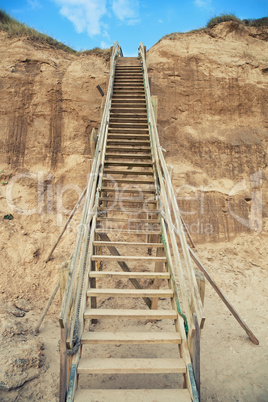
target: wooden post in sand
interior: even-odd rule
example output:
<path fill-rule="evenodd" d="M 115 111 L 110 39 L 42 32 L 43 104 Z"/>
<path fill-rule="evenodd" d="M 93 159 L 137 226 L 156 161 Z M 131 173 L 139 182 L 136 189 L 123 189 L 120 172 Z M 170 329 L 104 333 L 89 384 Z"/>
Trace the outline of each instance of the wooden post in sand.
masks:
<path fill-rule="evenodd" d="M 70 362 L 71 358 L 69 355 L 67 358 L 67 349 L 66 345 L 67 333 L 66 327 L 60 329 L 61 333 L 60 342 L 60 393 L 59 398 L 60 402 L 66 402 L 67 385 L 69 380 L 69 375 L 70 371 L 69 369 L 71 365 Z M 62 304 L 62 301 L 66 285 L 69 272 L 69 267 L 67 263 L 64 263 L 60 270 L 60 277 L 59 281 L 60 285 L 60 301 Z"/>

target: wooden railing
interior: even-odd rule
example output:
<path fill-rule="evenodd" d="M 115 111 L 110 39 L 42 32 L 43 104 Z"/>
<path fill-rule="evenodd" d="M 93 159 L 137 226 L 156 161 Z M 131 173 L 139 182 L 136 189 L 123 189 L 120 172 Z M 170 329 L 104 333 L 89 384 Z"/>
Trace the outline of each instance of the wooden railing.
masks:
<path fill-rule="evenodd" d="M 73 356 L 72 360 L 71 373 L 61 373 L 61 376 L 70 377 L 68 388 L 67 400 L 72 400 L 75 387 L 76 368 L 79 357 L 79 349 L 80 341 L 83 330 L 83 315 L 86 305 L 86 293 L 88 286 L 88 275 L 91 264 L 91 259 L 93 252 L 93 237 L 96 224 L 97 207 L 101 188 L 102 176 L 105 154 L 111 104 L 115 71 L 115 66 L 117 57 L 122 56 L 122 50 L 116 41 L 112 49 L 110 68 L 110 76 L 108 89 L 100 127 L 98 131 L 98 137 L 84 203 L 81 220 L 73 253 L 69 262 L 67 283 L 63 297 L 61 310 L 59 320 L 61 328 L 64 329 L 66 344 L 68 349 L 72 350 Z M 61 386 L 62 389 L 61 394 L 66 394 L 67 390 L 64 391 L 64 386 Z M 66 378 L 60 380 L 66 384 Z M 61 396 L 61 400 L 65 400 L 65 396 Z M 67 367 L 65 361 L 64 367 Z"/>
<path fill-rule="evenodd" d="M 139 49 L 139 54 L 142 62 L 147 106 L 147 112 L 150 131 L 152 152 L 158 192 L 158 201 L 161 213 L 162 239 L 164 243 L 167 255 L 168 263 L 172 278 L 179 316 L 179 329 L 182 336 L 182 353 L 185 360 L 189 367 L 188 380 L 189 384 L 188 388 L 194 387 L 191 376 L 192 367 L 189 352 L 193 360 L 194 357 L 193 342 L 196 330 L 193 313 L 196 315 L 198 326 L 197 330 L 202 329 L 205 321 L 204 312 L 196 277 L 187 242 L 180 213 L 168 169 L 163 154 L 163 149 L 160 144 L 159 139 L 153 106 L 151 100 L 150 88 L 146 63 L 145 46 L 141 43 Z M 186 336 L 185 328 L 186 320 L 188 327 L 188 336 Z M 177 281 L 179 285 L 179 293 L 177 287 Z"/>

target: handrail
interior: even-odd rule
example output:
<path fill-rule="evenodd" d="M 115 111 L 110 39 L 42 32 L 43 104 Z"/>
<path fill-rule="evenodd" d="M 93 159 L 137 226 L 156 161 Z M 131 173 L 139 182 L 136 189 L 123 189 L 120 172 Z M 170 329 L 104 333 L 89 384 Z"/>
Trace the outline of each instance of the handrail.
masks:
<path fill-rule="evenodd" d="M 187 314 L 187 318 L 190 322 L 192 321 L 190 305 L 190 298 L 186 299 L 187 293 L 186 288 L 184 283 L 184 279 L 179 251 L 173 240 L 175 236 L 173 229 L 172 220 L 172 213 L 175 221 L 175 226 L 180 234 L 180 241 L 182 249 L 182 256 L 183 256 L 190 284 L 190 288 L 192 299 L 194 303 L 195 311 L 197 315 L 200 328 L 203 327 L 205 318 L 204 318 L 202 302 L 201 301 L 198 288 L 186 238 L 181 221 L 181 217 L 177 203 L 176 198 L 162 150 L 159 139 L 153 106 L 151 100 L 150 89 L 148 75 L 145 57 L 144 45 L 141 43 L 139 50 L 143 66 L 148 116 L 153 149 L 153 157 L 155 158 L 155 162 L 158 177 L 160 184 L 160 201 L 165 208 L 166 217 L 169 222 L 170 219 L 169 231 L 170 235 L 174 234 L 171 238 L 173 245 L 174 258 L 176 261 L 177 273 L 180 280 L 180 284 L 182 288 L 182 292 L 186 292 L 184 296 L 184 307 L 188 310 Z M 170 208 L 173 208 L 171 213 Z"/>
<path fill-rule="evenodd" d="M 119 42 L 115 42 L 112 49 L 109 84 L 107 92 L 105 105 L 101 122 L 98 132 L 98 138 L 87 188 L 81 220 L 75 243 L 74 251 L 69 264 L 69 273 L 63 299 L 59 320 L 62 328 L 66 328 L 67 334 L 67 345 L 70 349 L 73 348 L 75 343 L 79 343 L 81 335 L 81 326 L 77 328 L 82 321 L 81 312 L 81 304 L 83 304 L 86 297 L 86 280 L 88 272 L 90 268 L 90 255 L 92 255 L 92 234 L 95 230 L 92 230 L 96 223 L 96 214 L 101 182 L 109 120 L 114 79 L 116 58 L 122 55 L 122 50 L 118 43 Z M 76 342 L 73 341 L 74 333 L 76 337 Z"/>
<path fill-rule="evenodd" d="M 157 195 L 161 213 L 162 232 L 163 240 L 166 249 L 168 262 L 174 287 L 174 291 L 179 315 L 181 315 L 180 306 L 181 301 L 186 315 L 189 331 L 187 341 L 184 327 L 180 325 L 180 329 L 182 338 L 181 350 L 184 358 L 189 369 L 187 379 L 188 388 L 191 390 L 193 399 L 198 400 L 194 382 L 191 377 L 192 367 L 189 352 L 192 348 L 192 342 L 195 330 L 195 326 L 193 318 L 193 308 L 197 317 L 199 328 L 203 327 L 205 318 L 202 304 L 188 245 L 182 224 L 182 221 L 176 198 L 159 139 L 151 97 L 144 45 L 140 43 L 139 52 L 143 69 L 143 73 L 147 107 L 147 111 L 151 140 L 152 153 L 154 160 L 154 169 L 159 183 Z M 181 300 L 179 300 L 175 277 L 179 279 Z M 176 237 L 178 233 L 182 252 L 180 254 Z M 186 273 L 189 285 L 189 291 L 187 288 L 185 275 Z M 185 273 L 182 266 L 187 268 Z M 189 343 L 187 348 L 185 342 Z M 191 300 L 193 303 L 193 307 L 191 305 Z M 176 235 L 174 229 L 174 228 L 176 228 Z M 169 243 L 171 243 L 171 250 L 169 244 Z"/>

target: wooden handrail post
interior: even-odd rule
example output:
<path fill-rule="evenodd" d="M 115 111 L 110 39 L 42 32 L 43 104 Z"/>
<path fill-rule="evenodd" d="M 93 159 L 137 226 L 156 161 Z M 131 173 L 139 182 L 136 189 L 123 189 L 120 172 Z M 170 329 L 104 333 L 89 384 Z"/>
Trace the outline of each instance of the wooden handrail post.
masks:
<path fill-rule="evenodd" d="M 196 314 L 194 313 L 193 315 L 195 327 L 195 333 L 193 343 L 193 367 L 196 385 L 199 397 L 199 401 L 200 399 L 200 350 L 200 333 L 199 326 Z"/>

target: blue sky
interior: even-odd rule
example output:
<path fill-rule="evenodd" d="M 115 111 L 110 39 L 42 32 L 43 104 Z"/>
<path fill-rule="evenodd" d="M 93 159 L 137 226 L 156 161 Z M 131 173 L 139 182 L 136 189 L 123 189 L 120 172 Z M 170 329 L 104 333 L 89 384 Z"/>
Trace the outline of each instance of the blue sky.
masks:
<path fill-rule="evenodd" d="M 149 48 L 165 35 L 174 32 L 184 32 L 205 26 L 209 19 L 222 13 L 233 13 L 241 19 L 250 18 L 260 18 L 268 15 L 268 0 L 140 0 L 0 0 L 0 7 L 17 19 L 46 34 L 70 46 L 76 50 L 83 50 L 98 47 L 106 48 L 111 46 L 115 40 L 119 41 L 125 56 L 135 56 L 140 42 L 142 42 Z"/>

